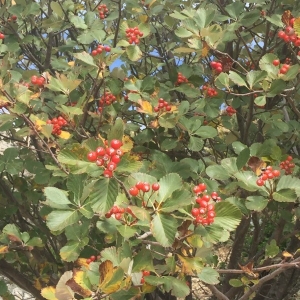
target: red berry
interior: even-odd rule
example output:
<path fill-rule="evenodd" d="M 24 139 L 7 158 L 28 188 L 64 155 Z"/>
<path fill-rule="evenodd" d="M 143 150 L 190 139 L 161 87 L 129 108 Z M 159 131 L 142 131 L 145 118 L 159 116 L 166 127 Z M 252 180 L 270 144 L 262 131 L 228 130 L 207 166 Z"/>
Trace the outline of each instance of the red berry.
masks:
<path fill-rule="evenodd" d="M 213 211 L 209 211 L 207 214 L 208 217 L 210 218 L 214 218 L 215 216 L 215 212 Z"/>
<path fill-rule="evenodd" d="M 292 156 L 288 156 L 286 159 L 289 161 L 293 160 L 293 157 Z"/>
<path fill-rule="evenodd" d="M 146 270 L 145 270 L 141 273 L 143 273 L 143 276 L 149 276 L 150 275 L 150 271 Z"/>
<path fill-rule="evenodd" d="M 144 284 L 145 283 L 145 279 L 143 278 L 141 278 L 141 284 Z"/>
<path fill-rule="evenodd" d="M 280 64 L 280 60 L 278 59 L 274 59 L 276 60 L 272 60 L 274 61 L 272 62 L 274 66 L 278 66 Z"/>
<path fill-rule="evenodd" d="M 148 183 L 144 183 L 141 189 L 143 192 L 148 192 L 150 189 L 150 184 Z"/>
<path fill-rule="evenodd" d="M 263 186 L 264 185 L 264 181 L 262 179 L 258 179 L 256 182 L 257 185 L 259 186 Z"/>
<path fill-rule="evenodd" d="M 116 163 L 115 163 L 111 161 L 111 163 L 110 161 L 107 165 L 107 169 L 111 171 L 114 171 L 115 170 L 117 166 Z"/>
<path fill-rule="evenodd" d="M 129 189 L 129 191 L 130 195 L 135 196 L 137 196 L 139 192 L 139 189 L 135 186 Z"/>
<path fill-rule="evenodd" d="M 119 163 L 121 159 L 119 155 L 113 155 L 111 159 L 111 161 L 115 163 L 116 164 L 118 164 Z"/>
<path fill-rule="evenodd" d="M 154 191 L 158 191 L 160 187 L 161 186 L 157 183 L 153 183 L 155 184 L 152 184 L 152 190 Z"/>
<path fill-rule="evenodd" d="M 110 146 L 114 149 L 116 150 L 118 149 L 123 145 L 122 141 L 115 139 L 114 139 L 110 142 Z"/>
<path fill-rule="evenodd" d="M 96 256 L 92 255 L 90 258 L 91 262 L 95 261 L 96 260 Z"/>
<path fill-rule="evenodd" d="M 116 213 L 115 215 L 115 219 L 118 220 L 120 220 L 122 218 L 122 214 L 120 213 Z"/>
<path fill-rule="evenodd" d="M 195 217 L 196 217 L 200 214 L 200 210 L 197 208 L 193 208 L 191 212 L 191 214 Z"/>
<path fill-rule="evenodd" d="M 103 173 L 103 176 L 107 178 L 111 178 L 113 175 L 112 171 L 111 171 L 107 169 L 105 169 Z"/>
<path fill-rule="evenodd" d="M 87 158 L 89 161 L 93 162 L 97 160 L 97 153 L 94 151 L 92 151 L 88 153 Z"/>
<path fill-rule="evenodd" d="M 106 150 L 102 147 L 97 147 L 95 153 L 96 151 L 97 156 L 104 156 L 106 154 Z"/>

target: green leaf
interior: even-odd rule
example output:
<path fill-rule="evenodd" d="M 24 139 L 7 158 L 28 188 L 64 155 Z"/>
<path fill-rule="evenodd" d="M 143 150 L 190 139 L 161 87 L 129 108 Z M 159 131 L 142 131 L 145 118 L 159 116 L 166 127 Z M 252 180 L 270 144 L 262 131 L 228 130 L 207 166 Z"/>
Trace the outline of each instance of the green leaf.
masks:
<path fill-rule="evenodd" d="M 238 279 L 230 279 L 229 282 L 230 285 L 234 287 L 240 287 L 244 285 L 242 281 Z"/>
<path fill-rule="evenodd" d="M 202 138 L 194 137 L 195 136 L 190 136 L 188 147 L 189 150 L 194 151 L 199 151 L 203 148 L 204 144 L 204 142 Z"/>
<path fill-rule="evenodd" d="M 2 279 L 0 282 L 0 296 L 1 296 L 5 295 L 8 291 L 8 288 L 6 284 Z"/>
<path fill-rule="evenodd" d="M 223 72 L 219 74 L 215 80 L 215 82 L 214 82 L 216 87 L 220 89 L 227 88 L 225 89 L 229 89 L 230 86 L 229 75 L 226 73 Z"/>
<path fill-rule="evenodd" d="M 214 285 L 219 283 L 219 273 L 215 270 L 214 269 L 209 267 L 204 267 L 201 272 L 198 274 L 197 275 L 200 280 L 208 284 L 210 284 Z"/>
<path fill-rule="evenodd" d="M 181 298 L 185 298 L 189 293 L 190 295 L 190 289 L 187 285 L 185 281 L 182 281 L 172 276 L 166 276 L 158 277 L 149 275 L 151 276 L 145 276 L 145 282 L 151 285 L 156 286 L 162 286 L 164 290 L 171 293 L 173 296 Z"/>
<path fill-rule="evenodd" d="M 247 85 L 244 79 L 237 73 L 233 71 L 229 71 L 229 79 L 237 85 L 240 86 L 246 86 L 247 88 Z"/>
<path fill-rule="evenodd" d="M 95 185 L 89 197 L 89 200 L 93 203 L 92 208 L 94 212 L 104 214 L 110 210 L 114 203 L 118 194 L 118 185 L 116 181 L 117 180 L 105 178 L 98 180 L 98 181 Z"/>
<path fill-rule="evenodd" d="M 273 14 L 271 17 L 267 16 L 265 16 L 265 19 L 271 23 L 277 26 L 282 28 L 283 26 L 284 28 L 284 25 L 282 21 L 282 15 L 278 14 Z"/>
<path fill-rule="evenodd" d="M 88 65 L 95 67 L 97 67 L 97 66 L 94 62 L 93 58 L 90 54 L 86 52 L 81 52 L 83 53 L 75 53 L 74 56 L 76 59 Z"/>
<path fill-rule="evenodd" d="M 82 249 L 86 243 L 75 241 L 69 241 L 65 246 L 60 249 L 60 255 L 62 259 L 63 260 L 69 262 L 75 261 L 79 256 Z M 85 238 L 85 242 L 88 242 L 88 238 Z"/>
<path fill-rule="evenodd" d="M 300 196 L 300 179 L 291 175 L 285 175 L 281 176 L 277 184 L 276 191 L 277 192 L 279 192 L 281 190 L 290 189 L 295 190 L 296 193 L 299 198 Z"/>
<path fill-rule="evenodd" d="M 156 240 L 163 246 L 166 247 L 170 246 L 174 243 L 175 237 L 177 230 L 177 220 L 172 217 L 168 215 L 161 214 L 157 213 L 159 214 L 156 214 L 151 223 L 151 231 Z"/>
<path fill-rule="evenodd" d="M 233 19 L 238 19 L 244 10 L 244 4 L 240 2 L 234 2 L 234 3 L 227 5 L 224 7 L 225 9 L 228 13 Z"/>
<path fill-rule="evenodd" d="M 117 226 L 117 229 L 121 236 L 126 240 L 134 236 L 135 236 L 136 230 L 136 229 L 129 226 L 130 225 L 124 224 L 126 225 L 121 225 Z"/>
<path fill-rule="evenodd" d="M 123 119 L 117 118 L 114 124 L 109 132 L 107 140 L 110 142 L 113 138 L 114 139 L 122 140 L 124 128 L 124 124 L 122 120 Z"/>
<path fill-rule="evenodd" d="M 266 103 L 266 96 L 259 96 L 254 99 L 254 103 L 258 106 L 264 106 Z"/>
<path fill-rule="evenodd" d="M 126 300 L 130 300 L 135 298 L 135 296 L 140 295 L 140 291 L 138 287 L 132 287 L 128 290 L 121 290 L 114 293 L 109 296 L 112 300 L 121 300 L 119 299 Z"/>
<path fill-rule="evenodd" d="M 276 256 L 279 252 L 279 247 L 277 245 L 275 240 L 273 240 L 275 239 L 271 240 L 270 244 L 267 244 L 266 247 L 265 252 L 266 256 L 272 258 Z"/>
<path fill-rule="evenodd" d="M 178 174 L 174 173 L 169 173 L 160 179 L 159 184 L 160 184 L 160 188 L 158 192 L 157 200 L 155 200 L 159 203 L 166 201 L 172 194 L 175 191 L 181 188 L 182 186 L 182 180 Z"/>
<path fill-rule="evenodd" d="M 191 37 L 193 34 L 192 32 L 183 27 L 178 27 L 175 31 L 175 33 L 178 37 L 183 38 Z"/>
<path fill-rule="evenodd" d="M 252 88 L 258 83 L 263 81 L 267 76 L 268 75 L 266 71 L 250 71 L 249 73 L 248 71 L 246 78 L 249 85 L 250 89 L 254 89 Z"/>
<path fill-rule="evenodd" d="M 153 259 L 151 251 L 147 249 L 143 248 L 142 250 L 138 252 L 138 254 L 134 257 L 133 262 L 132 271 L 133 273 L 138 272 L 145 270 L 154 271 L 153 263 Z"/>
<path fill-rule="evenodd" d="M 52 205 L 50 204 L 66 205 L 71 204 L 71 203 L 67 197 L 65 192 L 57 188 L 53 187 L 47 187 L 44 189 L 44 193 L 48 201 L 47 203 L 50 207 Z"/>
<path fill-rule="evenodd" d="M 273 97 L 280 94 L 286 87 L 286 83 L 281 79 L 277 79 L 279 80 L 274 80 L 271 85 L 267 94 L 267 97 Z"/>
<path fill-rule="evenodd" d="M 221 226 L 222 228 L 227 230 L 232 231 L 238 226 L 241 220 L 242 216 L 240 209 L 236 206 L 228 202 L 223 201 L 223 202 L 216 203 L 215 207 L 215 211 L 216 215 L 214 220 L 214 224 L 217 225 Z"/>
<path fill-rule="evenodd" d="M 246 198 L 246 204 L 245 202 L 246 207 L 250 210 L 258 211 L 262 211 L 268 204 L 269 200 L 264 197 L 260 196 L 250 196 Z"/>
<path fill-rule="evenodd" d="M 211 178 L 219 180 L 225 180 L 229 178 L 230 177 L 227 171 L 223 166 L 219 165 L 211 165 L 206 168 L 206 174 Z"/>
<path fill-rule="evenodd" d="M 79 199 L 80 199 L 84 189 L 86 185 L 85 180 L 86 182 L 87 176 L 86 174 L 73 175 L 75 174 L 69 174 L 68 178 L 67 185 L 68 190 L 74 194 L 74 199 L 75 203 L 79 204 Z M 86 199 L 81 199 L 84 200 Z"/>
<path fill-rule="evenodd" d="M 248 161 L 250 157 L 250 149 L 248 148 L 246 148 L 242 150 L 238 156 L 236 161 L 237 169 L 241 169 L 245 166 Z"/>
<path fill-rule="evenodd" d="M 193 198 L 190 193 L 186 190 L 178 190 L 174 192 L 173 192 L 172 196 L 165 201 L 162 206 L 161 205 L 160 211 L 165 212 L 172 212 L 178 210 L 180 207 L 185 206 L 186 206 L 192 203 L 193 199 Z"/>
<path fill-rule="evenodd" d="M 143 55 L 141 50 L 140 49 L 138 45 L 131 45 L 126 48 L 126 52 L 128 56 L 128 58 L 132 61 L 139 61 L 137 60 L 141 59 L 142 55 Z"/>
<path fill-rule="evenodd" d="M 87 29 L 87 25 L 84 23 L 84 19 L 80 17 L 75 15 L 71 15 L 69 18 L 71 22 L 75 27 L 76 28 L 83 29 Z"/>
<path fill-rule="evenodd" d="M 7 235 L 10 240 L 13 241 L 18 242 L 22 242 L 22 238 L 21 234 L 19 230 L 16 226 L 17 225 L 12 224 L 8 224 L 2 229 L 3 234 Z"/>
<path fill-rule="evenodd" d="M 193 133 L 199 136 L 204 139 L 211 138 L 212 138 L 218 135 L 218 133 L 216 129 L 211 126 L 202 126 Z"/>
<path fill-rule="evenodd" d="M 58 211 L 54 211 L 50 213 L 47 217 L 47 225 L 51 231 L 58 231 L 62 230 L 66 227 L 75 223 L 80 219 L 80 215 L 78 214 L 76 210 L 62 210 Z"/>
<path fill-rule="evenodd" d="M 273 194 L 273 199 L 279 202 L 296 202 L 298 197 L 297 196 L 296 191 L 288 188 L 284 188 L 286 189 L 282 189 L 274 193 Z"/>

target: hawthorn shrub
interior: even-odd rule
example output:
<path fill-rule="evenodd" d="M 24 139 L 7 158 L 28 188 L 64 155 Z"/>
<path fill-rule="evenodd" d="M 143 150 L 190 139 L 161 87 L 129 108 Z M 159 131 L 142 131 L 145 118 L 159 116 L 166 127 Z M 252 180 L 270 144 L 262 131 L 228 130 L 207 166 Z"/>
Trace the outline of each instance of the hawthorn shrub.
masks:
<path fill-rule="evenodd" d="M 300 97 L 299 86 L 300 34 L 300 1 L 259 0 L 253 1 L 213 0 L 209 1 L 116 0 L 112 1 L 30 0 L 2 0 L 0 10 L 0 140 L 7 148 L 0 155 L 0 272 L 37 299 L 59 300 L 80 299 L 201 299 L 196 292 L 199 285 L 206 287 L 206 295 L 212 299 L 291 299 L 299 289 L 300 210 L 298 206 L 300 193 L 299 164 Z M 0 295 L 5 299 L 14 299 L 1 280 Z M 229 251 L 227 258 L 219 251 L 220 247 Z"/>

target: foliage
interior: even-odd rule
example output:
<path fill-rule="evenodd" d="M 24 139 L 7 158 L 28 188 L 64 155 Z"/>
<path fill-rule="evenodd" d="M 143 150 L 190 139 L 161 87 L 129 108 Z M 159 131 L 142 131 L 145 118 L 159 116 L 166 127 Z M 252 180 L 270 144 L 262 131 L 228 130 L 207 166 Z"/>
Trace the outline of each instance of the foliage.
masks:
<path fill-rule="evenodd" d="M 272 298 L 281 299 L 300 288 L 295 275 L 289 272 L 298 265 L 300 214 L 298 206 L 300 193 L 299 166 L 299 129 L 300 107 L 299 72 L 300 52 L 298 43 L 300 8 L 297 0 L 244 1 L 222 0 L 201 1 L 123 0 L 100 1 L 0 0 L 0 141 L 7 143 L 0 157 L 0 272 L 39 299 L 62 300 L 80 297 L 87 299 L 152 299 L 149 295 L 170 299 L 182 298 L 193 299 L 192 292 L 196 280 L 210 289 L 212 294 L 223 299 L 257 299 Z M 226 258 L 217 250 L 221 247 L 231 248 L 230 255 Z M 5 285 L 1 283 L 1 295 L 8 294 Z M 283 272 L 288 280 L 282 281 Z"/>

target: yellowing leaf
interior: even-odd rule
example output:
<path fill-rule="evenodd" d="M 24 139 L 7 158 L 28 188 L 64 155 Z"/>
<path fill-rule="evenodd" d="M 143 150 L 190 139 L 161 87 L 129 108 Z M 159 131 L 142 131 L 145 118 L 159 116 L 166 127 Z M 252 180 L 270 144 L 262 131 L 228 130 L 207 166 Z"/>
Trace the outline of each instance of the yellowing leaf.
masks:
<path fill-rule="evenodd" d="M 74 269 L 73 274 L 73 278 L 69 279 L 66 283 L 66 285 L 70 287 L 74 292 L 86 298 L 92 295 L 92 292 L 88 287 L 84 281 L 85 277 L 86 279 L 86 274 L 85 272 L 80 270 Z"/>
<path fill-rule="evenodd" d="M 129 137 L 130 136 L 124 135 L 122 139 L 123 146 L 121 148 L 124 153 L 127 152 L 129 152 L 133 147 L 133 142 L 131 138 Z"/>
<path fill-rule="evenodd" d="M 34 287 L 38 290 L 41 290 L 42 289 L 42 285 L 39 279 L 40 278 L 37 278 L 34 283 Z"/>
<path fill-rule="evenodd" d="M 300 36 L 300 17 L 296 18 L 295 19 L 294 23 L 294 27 L 295 33 L 298 35 L 296 36 Z"/>
<path fill-rule="evenodd" d="M 75 61 L 71 61 L 67 63 L 69 64 L 68 65 L 72 67 L 74 67 L 75 63 Z"/>
<path fill-rule="evenodd" d="M 35 99 L 39 98 L 41 93 L 39 92 L 36 93 L 30 96 L 30 99 Z"/>
<path fill-rule="evenodd" d="M 99 268 L 100 278 L 100 282 L 99 287 L 103 293 L 110 294 L 115 292 L 119 290 L 121 286 L 121 284 L 123 280 L 124 272 L 121 268 L 113 267 L 113 263 L 108 260 L 100 264 Z"/>
<path fill-rule="evenodd" d="M 146 294 L 148 293 L 152 293 L 155 289 L 156 287 L 149 284 L 145 282 L 142 287 L 142 292 Z"/>
<path fill-rule="evenodd" d="M 203 263 L 202 263 L 200 258 L 198 257 L 185 257 L 178 255 L 178 257 L 181 263 L 181 270 L 183 274 L 190 275 L 194 275 L 195 273 L 199 273 L 203 267 Z"/>
<path fill-rule="evenodd" d="M 79 258 L 75 261 L 75 265 L 79 267 L 83 266 L 87 268 L 89 268 L 89 264 L 87 262 L 87 258 Z"/>
<path fill-rule="evenodd" d="M 65 139 L 69 139 L 71 135 L 70 133 L 66 131 L 62 131 L 60 135 L 59 136 L 60 138 Z"/>
<path fill-rule="evenodd" d="M 37 129 L 40 130 L 43 125 L 46 125 L 46 122 L 42 120 L 38 119 L 36 119 L 35 124 Z"/>
<path fill-rule="evenodd" d="M 151 103 L 147 101 L 139 100 L 138 103 L 140 106 L 140 108 L 137 108 L 137 111 L 143 113 L 148 114 L 152 114 L 152 110 L 153 111 Z"/>
<path fill-rule="evenodd" d="M 293 17 L 290 10 L 286 10 L 288 11 L 284 11 L 284 12 L 281 19 L 283 23 L 287 26 L 289 26 L 290 19 L 294 18 Z"/>
<path fill-rule="evenodd" d="M 293 258 L 293 255 L 290 253 L 286 251 L 283 251 L 282 254 L 283 257 L 286 258 Z"/>
<path fill-rule="evenodd" d="M 139 16 L 140 22 L 141 23 L 146 23 L 148 19 L 148 16 L 146 15 L 141 15 Z"/>
<path fill-rule="evenodd" d="M 208 44 L 204 41 L 203 40 L 202 54 L 201 52 L 202 57 L 206 57 L 208 55 L 210 48 Z"/>
<path fill-rule="evenodd" d="M 41 290 L 41 293 L 42 297 L 43 297 L 48 300 L 57 300 L 57 298 L 55 296 L 55 287 L 53 286 L 49 286 L 44 288 Z"/>
<path fill-rule="evenodd" d="M 1 246 L 0 249 L 0 254 L 3 254 L 9 252 L 8 249 L 10 248 L 7 246 Z"/>

